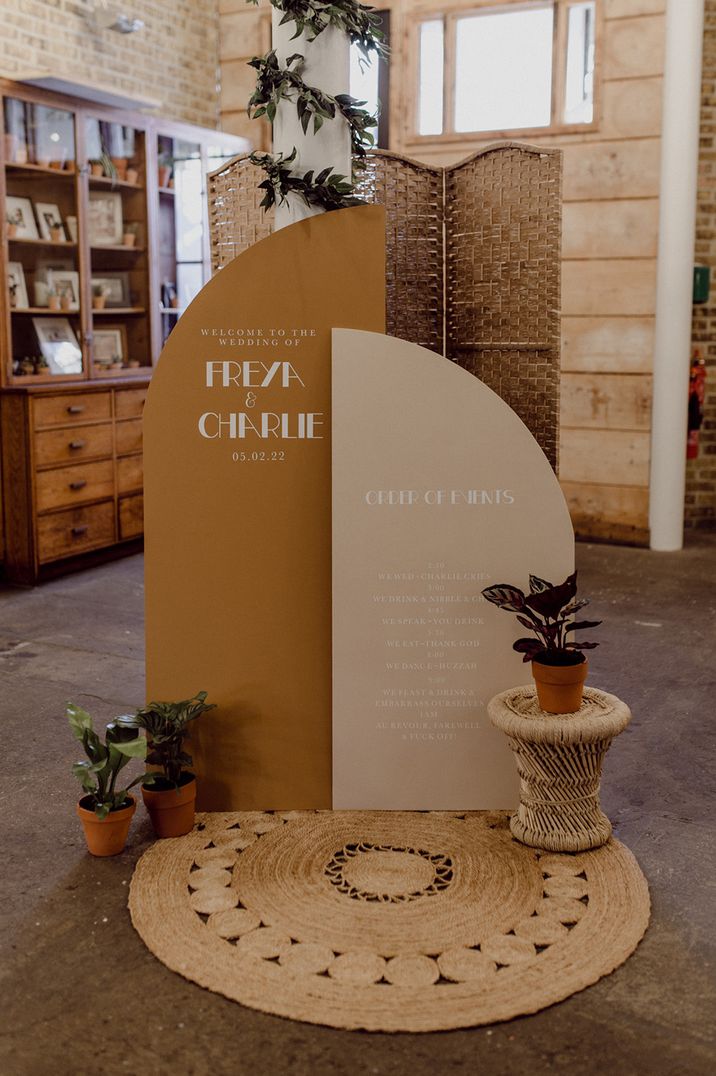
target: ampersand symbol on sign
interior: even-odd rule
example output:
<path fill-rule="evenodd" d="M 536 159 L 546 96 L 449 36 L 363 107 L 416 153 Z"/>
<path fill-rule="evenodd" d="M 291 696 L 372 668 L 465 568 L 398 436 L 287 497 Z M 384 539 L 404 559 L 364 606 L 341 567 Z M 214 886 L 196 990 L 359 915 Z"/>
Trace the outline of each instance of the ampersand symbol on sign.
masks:
<path fill-rule="evenodd" d="M 249 392 L 246 398 L 245 405 L 247 408 L 251 408 L 255 405 L 257 397 L 255 393 Z"/>

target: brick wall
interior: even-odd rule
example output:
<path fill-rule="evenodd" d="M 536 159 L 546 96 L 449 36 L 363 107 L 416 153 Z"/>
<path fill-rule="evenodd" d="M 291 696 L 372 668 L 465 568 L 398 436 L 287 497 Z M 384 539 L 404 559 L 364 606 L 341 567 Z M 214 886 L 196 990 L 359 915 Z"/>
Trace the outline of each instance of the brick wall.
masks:
<path fill-rule="evenodd" d="M 699 457 L 687 463 L 685 523 L 690 527 L 716 527 L 716 0 L 705 0 L 706 17 L 704 43 L 701 119 L 701 139 L 696 239 L 696 261 L 711 266 L 712 278 L 711 294 L 708 303 L 694 307 L 693 341 L 706 361 L 707 371 L 706 401 L 703 425 L 700 432 Z"/>
<path fill-rule="evenodd" d="M 32 71 L 45 70 L 53 74 L 106 85 L 128 95 L 144 94 L 161 102 L 159 110 L 163 116 L 208 126 L 217 126 L 219 117 L 218 80 L 218 0 L 110 0 L 108 8 L 145 21 L 144 29 L 129 36 L 99 28 L 94 11 L 102 9 L 99 0 L 1 0 L 0 74 L 11 79 Z"/>

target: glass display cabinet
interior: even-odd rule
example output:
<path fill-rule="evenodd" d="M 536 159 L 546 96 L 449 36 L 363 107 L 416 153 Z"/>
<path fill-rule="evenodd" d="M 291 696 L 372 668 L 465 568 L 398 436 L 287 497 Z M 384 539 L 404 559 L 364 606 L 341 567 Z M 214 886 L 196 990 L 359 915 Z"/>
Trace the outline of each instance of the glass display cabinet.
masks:
<path fill-rule="evenodd" d="M 0 426 L 2 437 L 2 490 L 0 544 L 4 575 L 15 582 L 32 583 L 113 549 L 128 550 L 141 539 L 143 525 L 142 410 L 152 369 L 170 330 L 210 275 L 205 173 L 223 157 L 248 151 L 246 140 L 137 113 L 126 112 L 0 79 L 3 132 L 0 148 Z"/>

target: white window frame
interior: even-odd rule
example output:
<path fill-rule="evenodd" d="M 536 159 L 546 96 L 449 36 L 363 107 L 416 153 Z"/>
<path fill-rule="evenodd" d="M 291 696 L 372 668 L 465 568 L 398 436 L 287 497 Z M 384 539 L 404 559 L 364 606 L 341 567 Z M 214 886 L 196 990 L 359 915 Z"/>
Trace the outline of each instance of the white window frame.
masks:
<path fill-rule="evenodd" d="M 406 134 L 409 141 L 421 143 L 476 142 L 501 138 L 562 134 L 587 133 L 598 129 L 601 88 L 600 72 L 603 43 L 603 1 L 595 0 L 595 57 L 592 122 L 566 124 L 562 119 L 564 113 L 569 9 L 580 4 L 583 0 L 552 0 L 554 11 L 551 119 L 548 126 L 457 132 L 455 126 L 456 29 L 458 20 L 481 14 L 504 12 L 509 9 L 524 10 L 544 6 L 544 0 L 469 0 L 463 5 L 449 1 L 443 8 L 427 6 L 415 14 L 410 40 L 411 58 L 410 67 L 411 103 Z M 419 134 L 420 44 L 420 28 L 422 23 L 441 19 L 444 23 L 443 105 L 443 130 L 441 134 Z"/>

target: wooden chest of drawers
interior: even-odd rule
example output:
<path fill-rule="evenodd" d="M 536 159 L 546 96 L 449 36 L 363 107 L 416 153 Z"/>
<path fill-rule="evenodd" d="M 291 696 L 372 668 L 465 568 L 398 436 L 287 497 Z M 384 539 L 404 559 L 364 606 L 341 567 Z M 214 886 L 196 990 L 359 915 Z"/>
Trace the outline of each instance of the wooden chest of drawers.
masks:
<path fill-rule="evenodd" d="M 46 568 L 60 569 L 67 559 L 141 538 L 143 513 L 142 480 L 142 411 L 148 386 L 135 380 L 130 383 L 56 389 L 51 386 L 4 391 L 0 400 L 5 518 L 5 574 L 11 581 L 35 584 Z"/>

